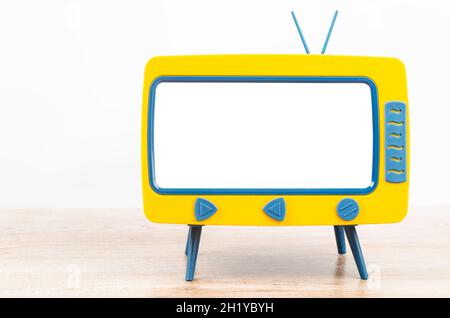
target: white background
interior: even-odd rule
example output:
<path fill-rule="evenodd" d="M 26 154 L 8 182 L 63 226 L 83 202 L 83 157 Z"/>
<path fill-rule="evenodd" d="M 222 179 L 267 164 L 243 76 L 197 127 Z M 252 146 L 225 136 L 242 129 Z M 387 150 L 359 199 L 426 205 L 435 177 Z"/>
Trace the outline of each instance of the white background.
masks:
<path fill-rule="evenodd" d="M 450 153 L 448 144 L 450 137 L 449 67 L 450 1 L 269 1 L 256 0 L 198 1 L 176 1 L 50 0 L 32 1 L 19 0 L 0 2 L 0 208 L 41 207 L 141 207 L 140 142 L 140 124 L 143 72 L 146 61 L 156 55 L 235 53 L 304 53 L 289 11 L 295 10 L 312 52 L 319 52 L 334 10 L 341 10 L 326 53 L 399 57 L 407 65 L 411 132 L 411 183 L 410 202 L 414 205 L 450 205 Z"/>
<path fill-rule="evenodd" d="M 372 182 L 373 154 L 373 131 L 371 90 L 368 84 L 361 83 L 184 83 L 163 82 L 156 87 L 154 118 L 154 165 L 156 184 L 162 188 L 217 188 L 239 189 L 260 188 L 273 189 L 288 188 L 292 189 L 333 188 L 368 188 Z"/>

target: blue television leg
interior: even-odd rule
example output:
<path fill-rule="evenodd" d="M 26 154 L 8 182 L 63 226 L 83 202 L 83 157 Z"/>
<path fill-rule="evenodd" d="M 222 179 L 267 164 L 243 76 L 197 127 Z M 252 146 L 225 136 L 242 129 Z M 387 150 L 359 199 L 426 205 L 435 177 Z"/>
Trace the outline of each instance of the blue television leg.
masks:
<path fill-rule="evenodd" d="M 188 255 L 189 246 L 190 242 L 191 232 L 191 227 L 189 226 L 188 234 L 186 242 L 185 251 L 185 255 Z"/>
<path fill-rule="evenodd" d="M 344 226 L 345 233 L 349 242 L 352 251 L 361 279 L 366 280 L 368 279 L 368 275 L 363 255 L 357 234 L 355 226 Z"/>
<path fill-rule="evenodd" d="M 193 225 L 189 225 L 188 249 L 188 255 L 186 272 L 185 281 L 192 281 L 194 277 L 197 257 L 198 253 L 199 245 L 201 236 L 202 226 Z"/>
<path fill-rule="evenodd" d="M 339 254 L 346 254 L 346 247 L 345 238 L 344 227 L 342 226 L 334 226 L 335 237 L 336 239 L 337 249 Z"/>

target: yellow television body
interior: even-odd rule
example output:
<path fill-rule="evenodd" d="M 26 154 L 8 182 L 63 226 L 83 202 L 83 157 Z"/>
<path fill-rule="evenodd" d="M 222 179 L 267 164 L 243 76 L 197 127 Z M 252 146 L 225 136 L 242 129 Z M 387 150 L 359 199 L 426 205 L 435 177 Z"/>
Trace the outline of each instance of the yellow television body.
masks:
<path fill-rule="evenodd" d="M 290 226 L 328 225 L 336 226 L 399 222 L 406 216 L 408 205 L 409 171 L 409 142 L 408 105 L 405 68 L 402 62 L 393 58 L 349 56 L 316 55 L 201 55 L 197 56 L 174 56 L 154 57 L 146 65 L 143 93 L 142 116 L 142 179 L 143 199 L 145 215 L 153 222 L 178 224 L 201 225 Z M 153 183 L 152 158 L 152 126 L 151 117 L 152 97 L 158 84 L 168 78 L 194 78 L 200 78 L 263 78 L 312 78 L 319 82 L 323 79 L 345 80 L 350 78 L 357 78 L 372 85 L 374 117 L 374 162 L 373 181 L 370 188 L 363 192 L 337 193 L 281 193 L 279 191 L 259 193 L 210 193 L 206 191 L 198 193 L 174 193 L 162 191 Z M 265 205 L 278 198 L 283 198 L 285 206 L 285 217 L 281 220 L 274 219 L 263 212 Z M 194 208 L 199 198 L 212 202 L 218 211 L 203 221 L 196 218 Z M 350 220 L 345 220 L 337 209 L 340 201 L 351 198 L 359 207 L 358 215 Z M 388 142 L 391 138 L 399 136 L 395 132 L 401 124 L 401 145 Z M 401 156 L 391 155 L 398 150 L 402 152 Z M 400 105 L 401 110 L 391 105 Z M 399 115 L 401 120 L 395 121 Z"/>

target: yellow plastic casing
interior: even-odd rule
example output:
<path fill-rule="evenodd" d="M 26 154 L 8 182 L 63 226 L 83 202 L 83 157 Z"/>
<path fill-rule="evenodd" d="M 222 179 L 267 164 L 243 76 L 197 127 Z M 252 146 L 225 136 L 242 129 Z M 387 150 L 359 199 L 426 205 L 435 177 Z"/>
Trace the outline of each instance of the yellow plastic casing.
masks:
<path fill-rule="evenodd" d="M 405 68 L 402 62 L 393 58 L 349 56 L 315 55 L 202 55 L 197 56 L 174 56 L 154 57 L 146 64 L 143 94 L 142 117 L 142 183 L 144 210 L 146 215 L 151 221 L 161 223 L 216 225 L 253 225 L 276 226 L 315 225 L 342 225 L 388 223 L 399 222 L 406 216 L 408 205 L 409 175 L 409 131 L 408 106 Z M 233 194 L 219 195 L 201 194 L 203 195 L 160 194 L 153 190 L 149 181 L 148 142 L 148 116 L 151 84 L 161 76 L 274 76 L 287 77 L 291 76 L 302 77 L 367 77 L 375 83 L 378 96 L 379 150 L 378 183 L 374 191 L 363 195 L 336 195 L 332 194 L 320 195 L 271 195 L 263 194 L 253 195 Z M 386 181 L 385 168 L 385 104 L 391 101 L 403 101 L 406 105 L 406 149 L 407 157 L 406 170 L 407 180 L 401 183 L 391 183 Z M 344 221 L 338 216 L 337 205 L 343 198 L 351 198 L 357 201 L 360 210 L 356 218 L 350 221 Z M 199 197 L 209 200 L 217 207 L 218 211 L 208 219 L 200 222 L 196 220 L 194 212 L 195 201 Z M 263 207 L 270 201 L 283 196 L 286 206 L 286 215 L 283 221 L 274 220 L 263 212 Z"/>

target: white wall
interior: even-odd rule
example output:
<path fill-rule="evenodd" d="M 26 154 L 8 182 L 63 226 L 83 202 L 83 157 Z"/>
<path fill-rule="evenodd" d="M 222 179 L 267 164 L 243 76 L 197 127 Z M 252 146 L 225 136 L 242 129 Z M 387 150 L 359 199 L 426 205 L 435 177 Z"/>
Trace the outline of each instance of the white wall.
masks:
<path fill-rule="evenodd" d="M 411 203 L 415 205 L 430 204 L 450 204 L 450 150 L 450 103 L 448 98 L 450 7 L 447 1 L 237 1 L 173 1 L 51 0 L 31 1 L 20 0 L 0 2 L 0 208 L 19 207 L 140 207 L 140 119 L 141 95 L 144 65 L 149 58 L 156 55 L 227 53 L 304 53 L 289 11 L 295 9 L 312 52 L 319 52 L 334 10 L 341 10 L 327 52 L 337 54 L 394 56 L 402 59 L 407 66 L 411 117 Z"/>

